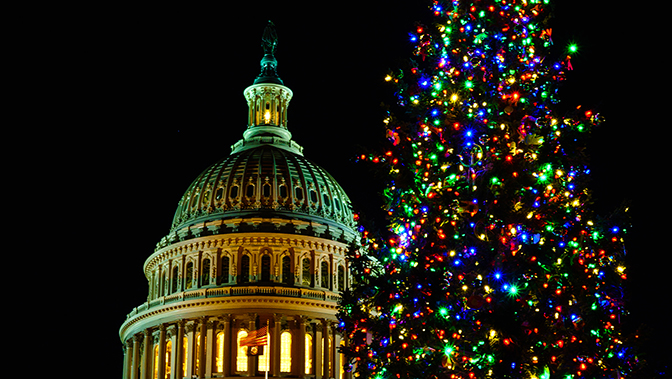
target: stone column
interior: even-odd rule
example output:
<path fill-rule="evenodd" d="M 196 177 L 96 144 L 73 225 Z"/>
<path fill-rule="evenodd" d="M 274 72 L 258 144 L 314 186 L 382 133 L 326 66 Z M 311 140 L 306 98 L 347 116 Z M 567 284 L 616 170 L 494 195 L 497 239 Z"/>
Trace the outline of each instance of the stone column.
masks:
<path fill-rule="evenodd" d="M 158 351 L 158 359 L 157 366 L 158 364 L 157 374 L 158 372 L 157 379 L 165 379 L 165 365 L 166 343 L 166 328 L 164 324 L 159 325 Z"/>
<path fill-rule="evenodd" d="M 183 340 L 185 330 L 184 329 L 185 325 L 183 320 L 177 321 L 177 332 L 175 336 L 175 342 L 173 346 L 173 362 L 171 372 L 171 379 L 182 379 L 184 375 L 182 364 L 184 355 Z"/>
<path fill-rule="evenodd" d="M 342 337 L 338 332 L 336 323 L 332 324 L 333 346 L 332 359 L 333 365 L 332 363 L 333 377 L 336 379 L 342 379 L 340 373 L 342 370 L 342 366 L 343 362 L 341 362 L 340 358 L 340 354 L 339 350 L 341 345 Z"/>
<path fill-rule="evenodd" d="M 296 339 L 293 343 L 293 347 L 294 353 L 292 357 L 293 371 L 299 378 L 303 378 L 305 374 L 305 361 L 306 357 L 305 352 L 306 348 L 305 343 L 306 330 L 306 326 L 308 323 L 308 318 L 305 316 L 301 316 L 296 322 L 298 327 L 298 331 L 296 334 Z"/>
<path fill-rule="evenodd" d="M 205 377 L 212 377 L 212 373 L 216 371 L 215 360 L 215 356 L 217 344 L 217 336 L 216 329 L 217 323 L 214 321 L 207 321 L 207 339 L 206 337 L 207 346 L 205 350 Z"/>
<path fill-rule="evenodd" d="M 166 340 L 171 342 L 171 346 L 170 359 L 168 363 L 167 361 L 166 373 L 168 373 L 168 365 L 170 368 L 169 373 L 170 371 L 169 379 L 174 379 L 175 365 L 176 346 L 176 341 L 177 329 L 176 325 L 172 324 L 166 326 Z M 167 348 L 165 353 L 168 354 Z M 163 377 L 158 379 L 164 379 Z"/>
<path fill-rule="evenodd" d="M 330 367 L 330 357 L 331 353 L 329 348 L 330 326 L 330 320 L 322 319 L 321 324 L 323 333 L 323 347 L 322 378 L 331 378 Z"/>
<path fill-rule="evenodd" d="M 281 330 L 282 314 L 276 313 L 273 315 L 274 319 L 273 331 L 271 341 L 269 358 L 270 360 L 270 374 L 274 377 L 279 377 L 280 373 L 281 341 Z"/>
<path fill-rule="evenodd" d="M 133 344 L 131 338 L 125 342 L 123 346 L 124 350 L 124 358 L 122 378 L 125 379 L 130 379 L 130 373 L 133 355 Z"/>
<path fill-rule="evenodd" d="M 197 345 L 199 346 L 198 353 L 198 363 L 199 361 L 198 370 L 198 378 L 205 378 L 206 358 L 206 350 L 208 350 L 206 346 L 207 326 L 207 318 L 204 317 L 200 319 L 200 327 L 199 342 Z"/>
<path fill-rule="evenodd" d="M 195 338 L 196 328 L 196 324 L 192 323 L 186 324 L 187 342 L 187 348 L 186 355 L 187 353 L 186 366 L 186 371 L 183 375 L 191 379 L 194 374 L 195 358 L 196 356 L 194 351 L 196 346 Z"/>
<path fill-rule="evenodd" d="M 323 335 L 323 328 L 316 323 L 312 323 L 311 326 L 313 330 L 313 347 L 312 351 L 313 355 L 313 370 L 316 379 L 321 379 L 323 374 L 323 363 L 322 359 L 323 349 L 323 345 L 322 341 Z"/>
<path fill-rule="evenodd" d="M 141 365 L 141 379 L 151 379 L 151 364 L 153 356 L 151 346 L 152 348 L 152 334 L 150 329 L 145 329 L 143 333 L 144 334 L 143 347 L 143 353 Z"/>
<path fill-rule="evenodd" d="M 133 342 L 130 372 L 130 379 L 138 379 L 139 368 L 140 364 L 139 360 L 140 358 L 140 341 L 141 335 L 137 334 L 133 336 Z"/>
<path fill-rule="evenodd" d="M 231 317 L 228 313 L 222 317 L 223 331 L 224 335 L 223 340 L 223 360 L 222 364 L 223 368 L 223 376 L 226 377 L 231 375 L 232 353 L 231 354 L 232 344 L 235 344 L 235 341 L 232 337 L 231 321 Z"/>

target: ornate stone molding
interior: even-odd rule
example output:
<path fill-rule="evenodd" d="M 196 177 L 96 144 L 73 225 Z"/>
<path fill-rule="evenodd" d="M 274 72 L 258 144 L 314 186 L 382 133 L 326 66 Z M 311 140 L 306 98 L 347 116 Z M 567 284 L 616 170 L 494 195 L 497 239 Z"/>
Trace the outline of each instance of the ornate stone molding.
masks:
<path fill-rule="evenodd" d="M 253 297 L 241 296 L 242 297 L 210 298 L 186 301 L 163 306 L 129 315 L 119 330 L 123 340 L 133 334 L 139 333 L 155 326 L 159 323 L 171 322 L 173 320 L 202 317 L 202 313 L 211 314 L 215 312 L 228 311 L 229 314 L 242 313 L 249 313 L 249 309 L 258 309 L 273 313 L 297 313 L 314 317 L 334 317 L 338 308 L 338 304 L 334 302 L 301 298 L 258 296 Z"/>

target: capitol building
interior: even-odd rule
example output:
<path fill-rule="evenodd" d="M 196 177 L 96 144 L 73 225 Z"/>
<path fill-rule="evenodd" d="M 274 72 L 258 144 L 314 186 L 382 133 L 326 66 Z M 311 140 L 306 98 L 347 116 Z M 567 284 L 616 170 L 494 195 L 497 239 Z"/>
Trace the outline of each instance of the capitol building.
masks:
<path fill-rule="evenodd" d="M 293 140 L 288 127 L 288 106 L 293 94 L 277 74 L 277 61 L 274 55 L 277 39 L 271 23 L 264 33 L 263 44 L 265 54 L 261 62 L 261 73 L 243 93 L 249 107 L 247 127 L 229 155 L 202 172 L 185 191 L 178 204 L 171 229 L 144 263 L 144 272 L 148 282 L 148 300 L 130 311 L 118 332 L 124 347 L 123 379 L 232 378 L 236 377 L 305 378 L 347 378 L 338 349 L 345 341 L 338 332 L 336 314 L 341 293 L 350 282 L 346 251 L 357 236 L 349 197 L 331 175 L 303 155 L 303 148 Z M 244 342 L 266 326 L 266 346 L 246 346 Z"/>

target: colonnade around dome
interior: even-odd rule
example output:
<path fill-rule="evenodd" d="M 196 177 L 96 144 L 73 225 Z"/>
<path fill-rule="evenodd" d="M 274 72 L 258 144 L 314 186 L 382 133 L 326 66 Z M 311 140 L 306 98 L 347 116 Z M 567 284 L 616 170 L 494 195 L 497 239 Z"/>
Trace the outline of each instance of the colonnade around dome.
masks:
<path fill-rule="evenodd" d="M 245 377 L 264 377 L 267 371 L 270 378 L 329 378 L 348 379 L 350 375 L 344 372 L 342 366 L 342 357 L 337 348 L 345 343 L 337 329 L 335 320 L 326 318 L 313 319 L 299 314 L 259 313 L 247 313 L 235 314 L 225 313 L 215 317 L 209 316 L 180 320 L 160 324 L 136 334 L 127 340 L 124 346 L 123 378 L 130 379 L 232 378 Z M 247 355 L 249 347 L 241 346 L 241 341 L 251 330 L 255 330 L 268 324 L 268 344 L 259 355 Z"/>

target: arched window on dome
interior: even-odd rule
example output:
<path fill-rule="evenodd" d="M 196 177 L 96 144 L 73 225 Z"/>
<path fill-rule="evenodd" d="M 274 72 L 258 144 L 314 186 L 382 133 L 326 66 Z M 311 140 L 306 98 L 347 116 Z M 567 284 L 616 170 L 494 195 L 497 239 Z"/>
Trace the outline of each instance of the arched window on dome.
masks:
<path fill-rule="evenodd" d="M 228 256 L 223 256 L 221 259 L 221 273 L 220 278 L 221 278 L 220 282 L 224 284 L 229 283 L 230 279 L 230 257 Z"/>
<path fill-rule="evenodd" d="M 329 286 L 329 263 L 325 261 L 322 261 L 321 264 L 320 276 L 321 278 L 321 287 L 328 288 Z"/>
<path fill-rule="evenodd" d="M 307 258 L 303 258 L 302 263 L 302 285 L 309 286 L 311 285 L 311 268 L 310 259 L 306 257 Z"/>
<path fill-rule="evenodd" d="M 295 198 L 299 201 L 303 201 L 304 197 L 303 188 L 299 187 L 295 187 Z"/>
<path fill-rule="evenodd" d="M 189 289 L 192 287 L 194 266 L 193 262 L 190 262 L 186 264 L 185 281 L 184 286 L 185 290 Z"/>
<path fill-rule="evenodd" d="M 262 196 L 266 198 L 272 197 L 271 196 L 271 187 L 270 183 L 265 183 L 262 187 Z"/>
<path fill-rule="evenodd" d="M 338 265 L 337 273 L 338 289 L 340 291 L 344 291 L 345 289 L 345 267 L 342 265 Z"/>
<path fill-rule="evenodd" d="M 205 258 L 202 263 L 201 268 L 201 286 L 205 286 L 210 284 L 210 276 L 211 262 L 209 258 Z"/>
<path fill-rule="evenodd" d="M 282 332 L 280 342 L 280 371 L 286 373 L 291 372 L 291 360 L 292 338 L 292 334 L 287 330 Z"/>
<path fill-rule="evenodd" d="M 180 267 L 176 266 L 172 268 L 171 287 L 171 293 L 174 293 L 178 291 L 179 275 L 179 268 Z"/>
<path fill-rule="evenodd" d="M 289 285 L 293 285 L 293 281 L 291 269 L 291 259 L 288 255 L 282 257 L 282 283 Z"/>
<path fill-rule="evenodd" d="M 246 197 L 250 198 L 254 197 L 255 193 L 255 185 L 251 183 L 248 183 L 246 187 Z"/>
<path fill-rule="evenodd" d="M 193 195 L 190 206 L 191 208 L 195 208 L 198 204 L 199 193 L 197 190 Z"/>
<path fill-rule="evenodd" d="M 331 205 L 328 194 L 326 193 L 324 193 L 323 196 L 323 201 L 324 207 L 329 208 L 331 207 Z"/>
<path fill-rule="evenodd" d="M 240 330 L 237 335 L 237 343 L 236 372 L 248 372 L 248 365 L 247 346 L 241 346 L 241 340 L 247 336 L 248 332 L 244 330 Z"/>
<path fill-rule="evenodd" d="M 223 187 L 219 187 L 216 192 L 215 195 L 215 200 L 220 203 L 224 195 L 224 189 Z"/>
<path fill-rule="evenodd" d="M 318 198 L 316 190 L 311 188 L 309 192 L 309 194 L 311 202 L 316 204 L 318 202 Z"/>
<path fill-rule="evenodd" d="M 210 199 L 210 189 L 206 189 L 202 196 L 202 202 L 201 200 L 202 206 L 207 206 L 208 203 Z"/>
<path fill-rule="evenodd" d="M 271 256 L 268 254 L 263 254 L 261 258 L 261 276 L 260 281 L 265 282 L 270 282 L 271 280 Z"/>
<path fill-rule="evenodd" d="M 246 254 L 242 254 L 244 255 L 241 258 L 241 266 L 239 278 L 238 282 L 241 283 L 246 283 L 250 281 L 250 256 Z"/>
<path fill-rule="evenodd" d="M 286 199 L 288 195 L 287 188 L 288 187 L 284 184 L 283 184 L 279 186 L 279 197 L 282 199 Z"/>
<path fill-rule="evenodd" d="M 230 191 L 230 198 L 232 199 L 236 199 L 238 196 L 239 190 L 239 186 L 237 185 L 232 185 Z"/>

